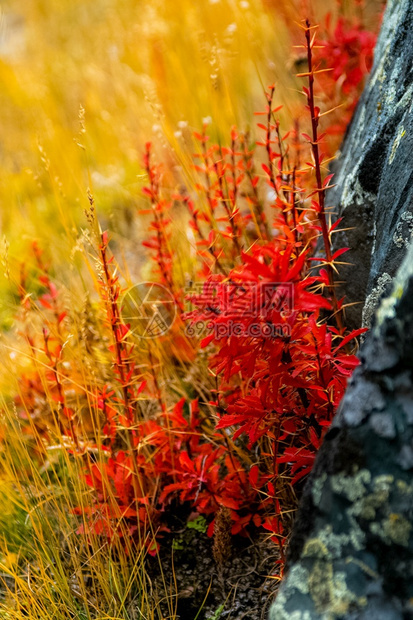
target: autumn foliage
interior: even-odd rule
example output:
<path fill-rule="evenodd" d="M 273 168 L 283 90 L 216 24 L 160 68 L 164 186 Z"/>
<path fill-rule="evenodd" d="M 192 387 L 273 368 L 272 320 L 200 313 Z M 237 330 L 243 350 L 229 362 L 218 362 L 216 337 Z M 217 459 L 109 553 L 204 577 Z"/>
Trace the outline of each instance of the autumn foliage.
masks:
<path fill-rule="evenodd" d="M 345 300 L 336 298 L 337 273 L 346 248 L 333 249 L 332 240 L 341 223 L 325 205 L 325 193 L 334 180 L 328 170 L 332 132 L 341 136 L 371 63 L 374 35 L 341 19 L 330 32 L 331 38 L 316 45 L 317 30 L 307 22 L 303 28 L 303 51 L 308 67 L 302 71 L 304 114 L 290 131 L 285 131 L 277 116 L 276 85 L 266 89 L 266 108 L 257 113 L 257 142 L 253 145 L 251 136 L 233 127 L 227 145 L 212 143 L 207 122 L 194 134 L 193 187 L 165 187 L 162 164 L 156 164 L 156 145 L 146 144 L 142 163 L 146 176 L 143 214 L 151 218 L 144 245 L 153 263 L 152 279 L 169 291 L 178 316 L 167 332 L 149 341 L 141 341 L 122 314 L 126 286 L 112 251 L 111 234 L 100 229 L 92 194 L 86 212 L 89 225 L 88 247 L 98 301 L 82 331 L 73 339 L 74 320 L 39 246 L 34 244 L 36 294 L 32 294 L 23 269 L 19 285 L 20 308 L 17 318 L 21 337 L 26 341 L 32 364 L 21 377 L 19 394 L 14 400 L 26 435 L 42 437 L 33 450 L 41 462 L 48 446 L 58 443 L 76 459 L 88 493 L 88 503 L 73 510 L 79 517 L 79 534 L 101 536 L 108 540 L 127 536 L 155 555 L 168 528 L 168 510 L 181 504 L 191 514 L 205 515 L 209 521 L 208 534 L 214 534 L 214 519 L 222 506 L 229 510 L 232 534 L 243 534 L 262 527 L 279 547 L 282 565 L 293 513 L 304 478 L 309 472 L 356 364 L 357 337 L 363 330 L 349 333 L 345 324 Z M 192 288 L 183 282 L 173 247 L 173 220 L 176 212 L 186 212 L 194 259 Z M 323 129 L 326 105 L 338 106 L 338 84 L 343 94 L 345 113 L 340 123 Z M 167 392 L 159 370 L 165 351 L 184 390 L 176 387 Z M 95 372 L 87 380 L 70 353 L 76 343 Z M 188 373 L 199 367 L 206 373 L 203 391 L 193 388 Z M 27 317 L 36 315 L 34 332 Z M 324 94 L 323 104 L 317 105 L 320 89 Z M 179 349 L 186 353 L 179 362 Z"/>

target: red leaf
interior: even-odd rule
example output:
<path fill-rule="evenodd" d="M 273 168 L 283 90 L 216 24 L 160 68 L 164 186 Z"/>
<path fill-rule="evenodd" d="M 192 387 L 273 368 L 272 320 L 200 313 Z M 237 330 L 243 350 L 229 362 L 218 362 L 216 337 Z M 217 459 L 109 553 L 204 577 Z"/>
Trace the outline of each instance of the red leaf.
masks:
<path fill-rule="evenodd" d="M 333 255 L 331 260 L 333 261 L 337 259 L 340 256 L 349 250 L 351 248 L 342 248 L 338 250 L 337 250 Z"/>
<path fill-rule="evenodd" d="M 258 465 L 254 464 L 251 468 L 249 474 L 249 480 L 252 487 L 256 487 L 258 482 L 259 470 Z"/>
<path fill-rule="evenodd" d="M 200 341 L 200 348 L 204 348 L 214 340 L 215 336 L 215 334 L 213 333 L 208 336 L 204 338 Z"/>
<path fill-rule="evenodd" d="M 323 184 L 323 188 L 325 188 L 328 184 L 330 180 L 334 177 L 334 174 L 331 174 L 327 176 L 324 180 Z"/>
<path fill-rule="evenodd" d="M 269 168 L 266 164 L 263 163 L 262 166 L 262 168 L 267 175 L 271 177 L 272 175 L 272 174 Z"/>
<path fill-rule="evenodd" d="M 215 519 L 213 520 L 212 520 L 207 529 L 207 536 L 211 538 L 213 536 L 214 532 L 215 523 Z"/>
<path fill-rule="evenodd" d="M 360 335 L 368 331 L 368 328 L 360 328 L 356 330 L 351 331 L 347 336 L 346 335 L 340 343 L 333 351 L 334 354 L 341 348 L 343 347 L 349 342 Z"/>
<path fill-rule="evenodd" d="M 239 510 L 240 506 L 238 502 L 231 498 L 223 496 L 216 496 L 216 500 L 218 504 L 222 505 L 225 507 L 235 510 Z"/>

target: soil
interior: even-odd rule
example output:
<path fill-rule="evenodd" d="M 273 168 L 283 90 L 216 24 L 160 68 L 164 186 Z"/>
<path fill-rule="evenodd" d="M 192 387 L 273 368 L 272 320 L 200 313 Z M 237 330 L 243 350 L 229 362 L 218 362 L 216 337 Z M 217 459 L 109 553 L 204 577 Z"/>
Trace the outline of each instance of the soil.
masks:
<path fill-rule="evenodd" d="M 275 544 L 264 534 L 255 532 L 248 538 L 237 536 L 231 538 L 230 558 L 223 564 L 218 565 L 213 556 L 213 539 L 208 537 L 206 533 L 188 527 L 184 525 L 179 528 L 175 527 L 162 539 L 159 557 L 148 558 L 148 570 L 152 583 L 154 600 L 158 603 L 163 620 L 265 620 L 268 616 L 268 611 L 277 589 L 278 579 L 276 578 L 278 553 Z"/>

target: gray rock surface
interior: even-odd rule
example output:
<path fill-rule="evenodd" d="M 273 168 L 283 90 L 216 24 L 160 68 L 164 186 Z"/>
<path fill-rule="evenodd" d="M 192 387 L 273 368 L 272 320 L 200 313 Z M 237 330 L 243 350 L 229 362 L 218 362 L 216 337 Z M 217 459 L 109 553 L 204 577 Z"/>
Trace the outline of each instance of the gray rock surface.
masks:
<path fill-rule="evenodd" d="M 288 571 L 270 613 L 270 620 L 405 620 L 413 617 L 413 243 L 394 280 L 391 294 L 382 301 L 376 316 L 376 322 L 362 349 L 361 364 L 354 373 L 339 412 L 325 438 L 303 496 L 289 548 Z"/>
<path fill-rule="evenodd" d="M 413 0 L 389 0 L 377 44 L 371 76 L 362 96 L 343 144 L 341 154 L 334 166 L 336 187 L 327 195 L 327 204 L 335 206 L 335 211 L 344 216 L 343 227 L 352 229 L 335 236 L 336 246 L 352 248 L 344 257 L 352 265 L 340 269 L 340 277 L 346 284 L 342 291 L 348 303 L 363 302 L 347 309 L 347 325 L 352 328 L 368 325 L 382 293 L 386 292 L 402 260 L 413 233 L 413 5 Z"/>

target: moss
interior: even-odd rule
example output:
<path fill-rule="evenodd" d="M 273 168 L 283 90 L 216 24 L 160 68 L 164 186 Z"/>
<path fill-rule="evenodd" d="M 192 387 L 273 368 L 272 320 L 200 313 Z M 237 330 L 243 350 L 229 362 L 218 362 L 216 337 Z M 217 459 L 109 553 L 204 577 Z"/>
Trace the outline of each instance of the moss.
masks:
<path fill-rule="evenodd" d="M 327 547 L 328 551 L 328 556 L 335 559 L 342 557 L 343 549 L 349 545 L 354 546 L 352 538 L 350 534 L 342 533 L 338 534 L 334 533 L 331 525 L 327 525 L 319 534 L 319 540 Z M 356 545 L 357 547 L 360 545 Z"/>
<path fill-rule="evenodd" d="M 304 547 L 302 555 L 303 558 L 308 557 L 325 559 L 331 557 L 327 547 L 325 543 L 322 542 L 320 538 L 311 538 L 313 539 L 308 540 Z"/>
<path fill-rule="evenodd" d="M 375 534 L 379 536 L 383 541 L 389 545 L 393 543 L 401 546 L 408 547 L 412 526 L 410 522 L 401 515 L 396 513 L 391 513 L 388 517 L 380 522 L 375 522 L 370 525 L 370 530 Z"/>
<path fill-rule="evenodd" d="M 373 579 L 379 579 L 380 575 L 364 562 L 356 558 L 352 557 L 348 557 L 345 561 L 347 565 L 352 563 L 359 567 L 362 571 L 364 573 Z"/>
<path fill-rule="evenodd" d="M 406 132 L 403 125 L 399 128 L 399 130 L 394 140 L 391 148 L 391 152 L 389 158 L 389 164 L 392 164 L 396 155 L 396 152 L 398 148 L 403 137 L 405 136 Z"/>
<path fill-rule="evenodd" d="M 413 234 L 413 215 L 410 211 L 406 211 L 400 215 L 400 220 L 396 227 L 396 229 L 393 235 L 393 241 L 398 248 L 404 247 L 408 248 Z M 401 297 L 402 290 L 400 294 Z"/>
<path fill-rule="evenodd" d="M 345 496 L 349 501 L 354 502 L 365 495 L 366 491 L 366 485 L 370 483 L 371 479 L 371 473 L 366 469 L 361 469 L 355 476 L 346 476 L 338 474 L 330 477 L 332 490 L 336 493 Z"/>
<path fill-rule="evenodd" d="M 390 492 L 391 485 L 394 479 L 393 476 L 379 476 L 375 478 L 372 483 L 373 489 L 371 493 L 366 494 L 355 502 L 351 508 L 351 514 L 366 520 L 374 520 L 376 517 L 376 511 L 388 501 Z"/>
<path fill-rule="evenodd" d="M 309 584 L 310 595 L 314 602 L 315 608 L 318 613 L 321 613 L 332 608 L 332 600 L 334 596 L 333 577 L 333 566 L 331 562 L 319 560 L 314 563 L 308 582 Z"/>
<path fill-rule="evenodd" d="M 385 321 L 393 319 L 396 313 L 396 307 L 398 300 L 402 297 L 405 286 L 409 279 L 413 274 L 413 244 L 410 242 L 408 251 L 402 264 L 396 275 L 392 292 L 388 297 L 383 300 L 376 314 L 377 320 L 374 331 L 380 338 L 378 332 Z"/>
<path fill-rule="evenodd" d="M 292 568 L 289 574 L 289 578 L 288 583 L 290 589 L 295 589 L 304 594 L 306 594 L 309 592 L 308 581 L 309 575 L 308 571 L 302 565 L 298 564 Z"/>
<path fill-rule="evenodd" d="M 315 479 L 312 488 L 312 494 L 314 503 L 317 507 L 320 504 L 322 491 L 325 483 L 327 479 L 327 474 L 323 473 L 320 477 Z"/>

